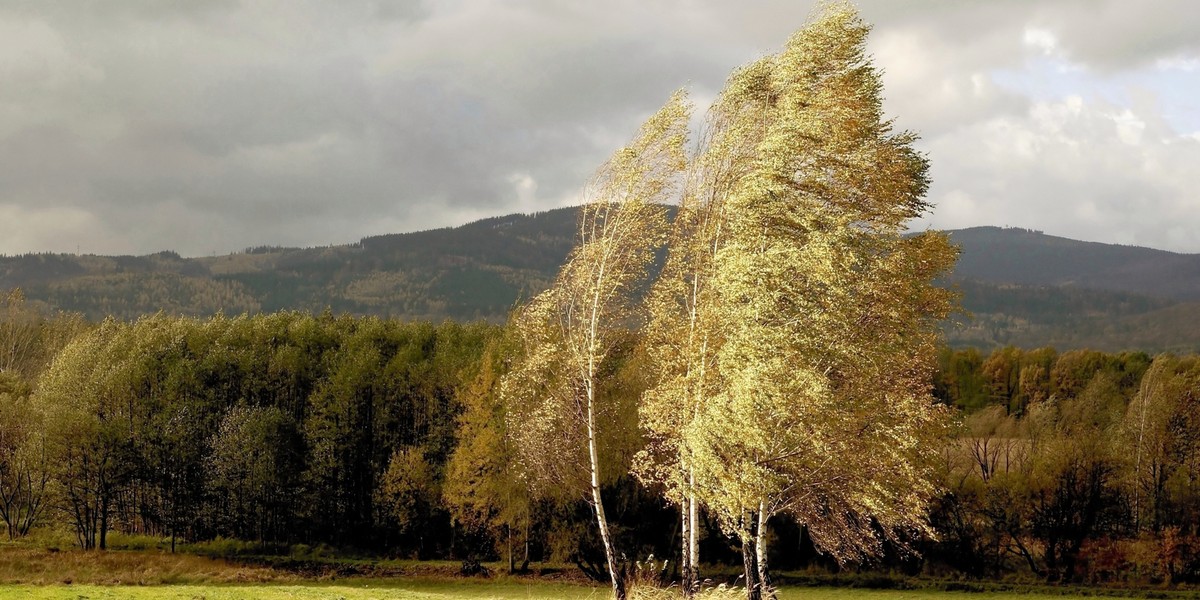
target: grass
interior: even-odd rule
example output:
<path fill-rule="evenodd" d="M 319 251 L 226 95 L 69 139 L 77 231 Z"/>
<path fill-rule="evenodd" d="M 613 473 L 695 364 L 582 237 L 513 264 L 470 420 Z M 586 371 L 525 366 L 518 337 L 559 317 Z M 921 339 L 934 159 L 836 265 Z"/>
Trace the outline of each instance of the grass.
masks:
<path fill-rule="evenodd" d="M 57 551 L 36 548 L 6 547 L 0 550 L 0 582 L 7 584 L 49 585 L 54 584 L 143 585 L 180 584 L 227 584 L 231 583 L 298 582 L 298 575 L 268 568 L 236 564 L 223 560 L 185 554 L 116 551 L 102 552 L 87 552 L 76 550 Z"/>
<path fill-rule="evenodd" d="M 460 564 L 449 562 L 323 560 L 323 549 L 311 549 L 276 558 L 285 562 L 261 561 L 262 557 L 244 556 L 229 560 L 188 553 L 170 554 L 143 540 L 117 538 L 120 546 L 130 549 L 100 552 L 17 544 L 0 544 L 0 600 L 23 598 L 85 600 L 113 599 L 222 600 L 244 599 L 347 600 L 489 600 L 604 600 L 610 596 L 607 586 L 585 585 L 571 579 L 569 572 L 553 568 L 537 576 L 512 576 L 500 574 L 490 578 L 469 579 L 453 576 Z M 939 591 L 935 589 L 869 589 L 865 587 L 831 587 L 873 583 L 867 580 L 792 579 L 793 583 L 809 583 L 781 589 L 780 600 L 1047 600 L 1111 596 L 1169 598 L 1200 598 L 1200 593 L 1183 591 L 1056 588 L 1045 586 L 1006 587 L 997 583 L 981 583 L 968 588 L 976 591 Z M 631 594 L 631 600 L 672 600 L 680 596 L 675 588 Z M 704 600 L 740 600 L 740 590 L 707 595 Z"/>
<path fill-rule="evenodd" d="M 416 580 L 326 584 L 318 583 L 280 585 L 274 584 L 245 585 L 98 586 L 94 585 L 23 586 L 0 586 L 0 600 L 18 599 L 73 600 L 126 599 L 133 600 L 240 600 L 244 599 L 283 600 L 443 600 L 456 599 L 485 600 L 602 600 L 607 597 L 608 589 L 563 584 L 528 582 L 463 582 Z"/>
<path fill-rule="evenodd" d="M 141 600 L 234 600 L 251 599 L 274 600 L 533 600 L 604 600 L 609 597 L 609 589 L 557 583 L 523 582 L 401 580 L 322 584 L 257 584 L 142 586 L 54 585 L 48 586 L 10 585 L 0 587 L 0 599 L 85 600 L 118 599 Z M 780 595 L 781 600 L 1066 600 L 1088 596 L 994 592 L 981 593 L 848 589 L 842 588 L 785 588 Z"/>

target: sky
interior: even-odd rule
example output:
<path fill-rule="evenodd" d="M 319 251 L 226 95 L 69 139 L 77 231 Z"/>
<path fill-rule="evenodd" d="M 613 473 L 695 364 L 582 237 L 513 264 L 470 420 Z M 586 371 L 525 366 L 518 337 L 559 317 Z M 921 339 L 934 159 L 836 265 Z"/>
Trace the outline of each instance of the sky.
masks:
<path fill-rule="evenodd" d="M 170 249 L 188 257 L 221 254 L 261 245 L 306 246 L 352 243 L 365 236 L 458 225 L 483 217 L 577 205 L 589 174 L 677 89 L 685 86 L 701 109 L 716 96 L 731 70 L 778 49 L 813 13 L 811 0 L 493 0 L 115 0 L 0 0 L 0 253 L 63 252 L 140 255 Z M 911 225 L 916 229 L 993 225 L 1030 228 L 1066 237 L 1200 254 L 1200 26 L 1200 2 L 1177 0 L 862 0 L 856 4 L 873 29 L 868 47 L 883 75 L 886 111 L 898 128 L 918 132 L 931 162 L 931 213 Z"/>

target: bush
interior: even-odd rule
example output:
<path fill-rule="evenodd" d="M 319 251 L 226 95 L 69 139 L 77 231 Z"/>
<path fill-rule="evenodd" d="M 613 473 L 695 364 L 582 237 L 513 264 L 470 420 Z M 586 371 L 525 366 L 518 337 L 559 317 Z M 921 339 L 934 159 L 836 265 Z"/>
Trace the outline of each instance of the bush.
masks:
<path fill-rule="evenodd" d="M 36 548 L 42 548 L 52 552 L 78 547 L 78 542 L 73 531 L 65 526 L 36 526 L 25 539 L 18 541 L 21 545 L 26 545 Z"/>
<path fill-rule="evenodd" d="M 108 548 L 114 550 L 147 551 L 153 550 L 158 551 L 169 550 L 170 546 L 170 539 L 145 535 L 127 534 L 113 531 L 108 533 L 106 537 Z"/>
<path fill-rule="evenodd" d="M 1135 571 L 1130 562 L 1130 552 L 1133 541 L 1120 541 L 1105 537 L 1086 540 L 1080 550 L 1078 558 L 1077 575 L 1084 582 L 1091 584 L 1098 584 L 1122 581 L 1128 581 L 1131 577 L 1136 578 Z"/>
<path fill-rule="evenodd" d="M 192 543 L 186 546 L 188 551 L 201 555 L 213 557 L 233 557 L 263 554 L 265 549 L 261 544 L 218 536 L 211 540 Z"/>
<path fill-rule="evenodd" d="M 1145 535 L 1128 543 L 1128 555 L 1132 570 L 1151 583 L 1195 583 L 1200 580 L 1200 538 L 1194 535 L 1183 534 L 1178 528 L 1166 528 L 1157 536 Z"/>

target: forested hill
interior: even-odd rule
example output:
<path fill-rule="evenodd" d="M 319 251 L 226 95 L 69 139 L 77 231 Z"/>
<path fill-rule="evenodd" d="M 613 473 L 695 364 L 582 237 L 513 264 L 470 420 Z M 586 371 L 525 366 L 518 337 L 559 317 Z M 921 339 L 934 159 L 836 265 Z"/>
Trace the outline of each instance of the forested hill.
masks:
<path fill-rule="evenodd" d="M 1200 255 L 1175 253 L 1146 248 L 1078 241 L 1018 228 L 977 227 L 949 232 L 962 251 L 954 277 L 963 294 L 963 305 L 972 314 L 947 331 L 950 342 L 960 346 L 992 347 L 1010 345 L 1025 347 L 1053 346 L 1060 349 L 1089 348 L 1117 351 L 1132 349 L 1152 351 L 1195 351 L 1200 349 Z"/>
<path fill-rule="evenodd" d="M 562 209 L 542 213 L 491 218 L 452 228 L 365 238 L 355 244 L 314 248 L 256 247 L 231 255 L 185 259 L 168 252 L 143 257 L 43 254 L 0 258 L 0 289 L 21 287 L 29 299 L 45 303 L 53 308 L 81 312 L 93 320 L 110 314 L 126 320 L 158 311 L 200 316 L 291 309 L 361 314 L 439 321 L 445 319 L 502 321 L 516 303 L 548 286 L 574 242 L 575 209 Z"/>
<path fill-rule="evenodd" d="M 315 248 L 258 247 L 220 257 L 182 258 L 171 251 L 139 257 L 49 254 L 0 257 L 0 290 L 21 287 L 28 298 L 49 308 L 81 312 L 94 321 L 110 315 L 126 320 L 157 312 L 201 316 L 291 309 L 369 314 L 407 319 L 503 321 L 515 304 L 547 287 L 573 244 L 576 209 L 569 208 L 528 215 L 512 215 L 487 219 L 452 228 L 366 238 L 355 244 Z M 1178 254 L 1143 248 L 1082 242 L 1015 228 L 979 227 L 950 232 L 963 251 L 953 281 L 964 293 L 964 307 L 971 315 L 948 325 L 948 337 L 954 345 L 1076 348 L 1166 350 L 1200 350 L 1200 255 Z"/>
<path fill-rule="evenodd" d="M 1175 253 L 1146 248 L 1078 241 L 1018 228 L 977 227 L 952 231 L 951 238 L 963 248 L 957 268 L 958 277 L 1000 284 L 1013 284 L 1027 286 L 1071 286 L 1079 288 L 1124 292 L 1187 301 L 1200 301 L 1200 255 Z"/>

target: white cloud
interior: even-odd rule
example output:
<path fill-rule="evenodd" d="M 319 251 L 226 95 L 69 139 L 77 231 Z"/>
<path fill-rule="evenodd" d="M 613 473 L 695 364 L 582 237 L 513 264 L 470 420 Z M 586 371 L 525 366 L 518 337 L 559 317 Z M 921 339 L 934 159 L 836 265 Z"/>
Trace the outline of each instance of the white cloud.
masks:
<path fill-rule="evenodd" d="M 1120 112 L 1111 116 L 1116 126 L 1118 138 L 1123 142 L 1130 145 L 1137 145 L 1141 143 L 1142 134 L 1146 131 L 1146 123 L 1135 115 L 1130 109 L 1125 109 Z"/>
<path fill-rule="evenodd" d="M 1156 69 L 1162 71 L 1181 71 L 1187 73 L 1191 73 L 1200 70 L 1200 57 L 1176 55 L 1157 59 L 1154 64 Z"/>
<path fill-rule="evenodd" d="M 1146 123 L 1137 112 L 1074 96 L 1060 101 L 1035 103 L 1025 116 L 992 119 L 933 140 L 934 184 L 930 197 L 939 206 L 928 222 L 947 229 L 983 224 L 1025 226 L 1076 239 L 1129 243 L 1182 251 L 1200 249 L 1200 200 L 1194 196 L 1195 180 L 1191 166 L 1200 161 L 1200 144 L 1182 137 L 1162 139 L 1144 135 Z M 961 149 L 972 146 L 987 149 L 979 153 L 965 153 Z"/>
<path fill-rule="evenodd" d="M 1058 37 L 1051 31 L 1047 29 L 1032 27 L 1024 29 L 1022 41 L 1025 45 L 1032 48 L 1046 56 L 1056 56 L 1060 54 L 1059 50 Z"/>

